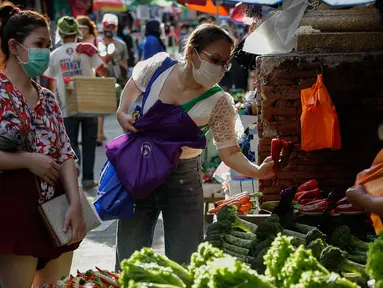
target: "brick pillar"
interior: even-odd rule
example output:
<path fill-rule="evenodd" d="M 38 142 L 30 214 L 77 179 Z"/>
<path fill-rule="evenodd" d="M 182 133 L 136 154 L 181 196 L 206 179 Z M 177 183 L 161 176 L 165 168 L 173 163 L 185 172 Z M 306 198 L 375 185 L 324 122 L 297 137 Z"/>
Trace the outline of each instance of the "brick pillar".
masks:
<path fill-rule="evenodd" d="M 259 135 L 260 139 L 258 150 L 259 161 L 263 161 L 270 153 L 270 143 L 272 138 L 277 136 L 294 142 L 294 151 L 289 165 L 272 180 L 260 181 L 260 190 L 267 195 L 266 199 L 277 198 L 281 189 L 286 188 L 296 183 L 301 183 L 312 178 L 317 178 L 322 188 L 335 188 L 343 190 L 353 185 L 357 173 L 370 166 L 376 154 L 383 147 L 377 136 L 378 125 L 383 122 L 383 52 L 381 53 L 325 54 L 290 54 L 283 56 L 263 56 L 257 58 L 257 86 L 261 104 L 259 111 Z M 336 107 L 340 122 L 343 145 L 342 151 L 334 151 L 326 150 L 310 152 L 303 152 L 300 147 L 300 122 L 301 110 L 300 91 L 313 85 L 316 80 L 317 72 L 323 68 L 324 82 L 327 87 Z"/>

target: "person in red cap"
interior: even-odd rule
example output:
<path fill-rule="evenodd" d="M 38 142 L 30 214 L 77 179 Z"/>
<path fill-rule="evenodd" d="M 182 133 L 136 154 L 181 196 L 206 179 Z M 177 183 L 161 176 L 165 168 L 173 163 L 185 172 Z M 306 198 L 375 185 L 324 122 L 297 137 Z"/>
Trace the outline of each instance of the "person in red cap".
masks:
<path fill-rule="evenodd" d="M 124 41 L 120 40 L 115 37 L 118 29 L 118 18 L 115 14 L 108 13 L 104 15 L 102 22 L 103 32 L 103 36 L 98 42 L 98 49 L 104 63 L 107 65 L 109 77 L 113 77 L 116 78 L 116 81 L 119 86 L 124 87 L 128 80 L 128 59 L 129 59 L 127 46 Z M 100 117 L 98 121 L 98 130 L 97 143 L 100 147 L 103 141 L 107 140 L 106 139 L 103 128 L 104 124 L 104 118 Z"/>

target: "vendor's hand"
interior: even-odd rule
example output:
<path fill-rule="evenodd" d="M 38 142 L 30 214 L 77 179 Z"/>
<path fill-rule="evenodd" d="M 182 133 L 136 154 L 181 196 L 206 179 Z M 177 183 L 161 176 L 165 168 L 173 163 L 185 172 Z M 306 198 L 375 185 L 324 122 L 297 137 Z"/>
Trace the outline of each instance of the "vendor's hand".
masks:
<path fill-rule="evenodd" d="M 273 169 L 274 163 L 274 162 L 271 157 L 267 157 L 259 167 L 258 174 L 258 178 L 261 179 L 269 179 L 275 177 L 275 173 Z"/>
<path fill-rule="evenodd" d="M 113 59 L 114 55 L 114 53 L 110 54 L 106 54 L 106 55 L 102 57 L 102 61 L 106 64 L 107 64 Z"/>
<path fill-rule="evenodd" d="M 29 153 L 27 157 L 28 157 L 27 162 L 27 169 L 31 172 L 45 181 L 53 187 L 60 175 L 60 165 L 52 158 L 43 154 L 37 153 Z"/>
<path fill-rule="evenodd" d="M 122 111 L 118 111 L 117 114 L 117 119 L 120 124 L 120 125 L 125 132 L 131 132 L 135 133 L 138 132 L 137 130 L 133 125 L 134 121 L 132 116 L 127 114 Z"/>
<path fill-rule="evenodd" d="M 347 199 L 351 205 L 357 208 L 365 208 L 360 205 L 360 201 L 362 197 L 366 195 L 366 192 L 363 186 L 361 185 L 357 185 L 359 186 L 349 188 L 346 192 Z"/>
<path fill-rule="evenodd" d="M 63 228 L 64 233 L 68 233 L 69 226 L 71 226 L 72 236 L 72 237 L 69 244 L 78 242 L 85 238 L 86 234 L 86 226 L 83 215 L 81 203 L 78 203 L 78 204 L 70 206 L 65 216 L 64 229 Z"/>

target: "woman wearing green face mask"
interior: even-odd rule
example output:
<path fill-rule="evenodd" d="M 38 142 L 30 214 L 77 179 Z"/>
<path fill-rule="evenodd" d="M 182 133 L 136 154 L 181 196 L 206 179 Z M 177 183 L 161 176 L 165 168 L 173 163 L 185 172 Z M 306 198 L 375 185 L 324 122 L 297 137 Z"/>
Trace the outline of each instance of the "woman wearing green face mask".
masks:
<path fill-rule="evenodd" d="M 5 3 L 0 6 L 0 37 L 4 68 L 3 73 L 0 73 L 0 139 L 2 139 L 0 153 L 0 226 L 2 230 L 0 241 L 0 286 L 25 288 L 40 287 L 43 282 L 54 283 L 63 276 L 69 274 L 73 252 L 85 235 L 85 225 L 82 213 L 75 161 L 76 156 L 70 145 L 59 106 L 54 96 L 50 91 L 39 86 L 30 78 L 42 75 L 49 65 L 51 43 L 48 20 L 36 12 L 28 10 L 21 11 L 11 3 Z M 46 201 L 60 194 L 66 192 L 71 206 L 66 213 L 64 233 L 71 227 L 72 233 L 71 245 L 55 248 L 41 217 L 38 213 L 38 201 L 42 199 Z M 39 186 L 41 196 L 32 188 Z"/>

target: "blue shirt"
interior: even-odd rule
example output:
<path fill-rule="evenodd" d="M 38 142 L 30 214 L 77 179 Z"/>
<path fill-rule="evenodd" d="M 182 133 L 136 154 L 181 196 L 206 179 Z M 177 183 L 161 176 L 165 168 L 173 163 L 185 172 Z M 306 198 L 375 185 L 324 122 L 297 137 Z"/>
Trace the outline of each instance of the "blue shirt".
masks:
<path fill-rule="evenodd" d="M 163 46 L 161 44 L 158 38 L 154 36 L 148 35 L 150 36 L 147 36 L 144 44 L 143 53 L 143 60 L 150 58 L 156 54 L 161 52 L 165 52 L 165 50 Z"/>

